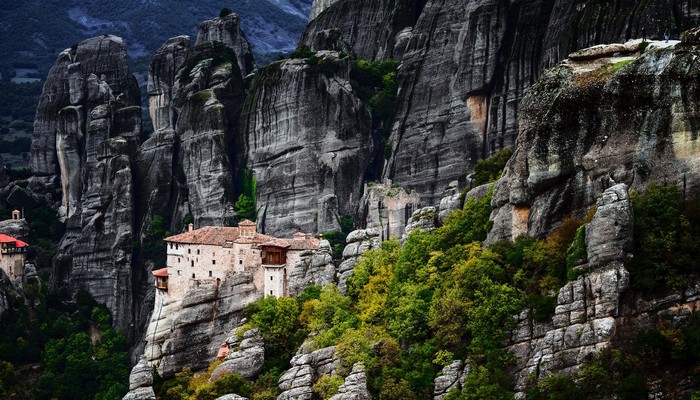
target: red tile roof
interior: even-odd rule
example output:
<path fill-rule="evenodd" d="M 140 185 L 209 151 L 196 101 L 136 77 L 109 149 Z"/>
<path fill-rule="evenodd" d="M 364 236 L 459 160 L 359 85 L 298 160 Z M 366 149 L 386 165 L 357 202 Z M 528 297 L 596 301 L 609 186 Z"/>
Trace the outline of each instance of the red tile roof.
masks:
<path fill-rule="evenodd" d="M 10 236 L 4 234 L 0 234 L 0 243 L 15 243 L 16 248 L 17 247 L 24 247 L 28 246 L 28 244 L 22 241 Z"/>
<path fill-rule="evenodd" d="M 314 238 L 310 235 L 304 235 L 303 240 L 300 235 L 294 235 L 298 238 L 292 239 L 281 239 L 255 232 L 252 236 L 244 237 L 240 235 L 240 231 L 238 227 L 216 227 L 210 226 L 166 238 L 165 241 L 170 242 L 185 244 L 216 245 L 220 246 L 229 241 L 245 244 L 252 244 L 262 246 L 273 246 L 287 248 L 291 250 L 310 250 L 317 249 L 321 239 Z M 242 225 L 247 222 L 244 221 L 240 223 Z"/>
<path fill-rule="evenodd" d="M 158 277 L 168 277 L 168 270 L 167 268 L 163 268 L 158 270 L 152 271 L 152 275 Z"/>

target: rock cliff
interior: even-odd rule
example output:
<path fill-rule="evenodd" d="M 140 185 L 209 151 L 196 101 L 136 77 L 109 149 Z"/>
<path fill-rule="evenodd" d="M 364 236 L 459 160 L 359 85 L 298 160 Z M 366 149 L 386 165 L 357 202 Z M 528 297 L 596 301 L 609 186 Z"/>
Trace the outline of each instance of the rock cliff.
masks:
<path fill-rule="evenodd" d="M 255 288 L 252 275 L 243 273 L 229 276 L 219 283 L 211 278 L 193 281 L 182 300 L 169 299 L 166 292 L 157 291 L 156 303 L 146 335 L 147 342 L 144 355 L 151 365 L 158 365 L 158 373 L 164 377 L 170 377 L 184 368 L 188 367 L 195 371 L 204 369 L 215 360 L 220 344 L 228 338 L 228 334 L 238 325 L 242 318 L 242 310 L 261 296 Z M 258 352 L 256 343 L 246 343 L 249 352 Z"/>
<path fill-rule="evenodd" d="M 400 58 L 400 54 L 395 49 L 397 42 L 396 35 L 405 28 L 413 25 L 414 19 L 417 14 L 415 0 L 379 0 L 342 1 L 316 0 L 313 5 L 309 23 L 299 42 L 309 46 L 314 50 L 331 50 L 317 47 L 318 42 L 315 37 L 331 29 L 336 29 L 340 30 L 343 40 L 347 42 L 353 52 L 363 59 L 372 60 L 377 59 Z M 326 10 L 322 14 L 314 16 L 315 10 Z"/>
<path fill-rule="evenodd" d="M 677 185 L 685 198 L 696 197 L 700 192 L 697 132 L 699 117 L 696 105 L 698 69 L 692 61 L 700 52 L 700 43 L 694 35 L 686 35 L 676 47 L 651 51 L 636 59 L 620 57 L 577 62 L 568 61 L 546 72 L 542 79 L 531 88 L 521 106 L 520 132 L 515 153 L 507 166 L 504 177 L 497 183 L 492 202 L 494 226 L 489 235 L 489 240 L 514 237 L 521 233 L 539 236 L 546 234 L 567 215 L 582 215 L 604 189 L 616 183 L 624 183 L 640 190 L 652 181 Z"/>
<path fill-rule="evenodd" d="M 314 398 L 312 386 L 322 375 L 333 375 L 339 366 L 339 362 L 334 355 L 335 347 L 333 346 L 306 353 L 302 352 L 290 360 L 291 366 L 279 379 L 279 386 L 282 392 L 277 398 L 277 400 L 310 400 Z"/>
<path fill-rule="evenodd" d="M 237 14 L 232 13 L 228 15 L 204 22 L 199 26 L 197 35 L 196 44 L 201 44 L 207 42 L 221 42 L 236 53 L 239 69 L 244 77 L 256 69 L 252 51 L 252 47 L 240 27 L 240 19 Z"/>
<path fill-rule="evenodd" d="M 126 46 L 120 38 L 113 36 L 104 36 L 87 40 L 61 53 L 45 84 L 36 117 L 30 164 L 35 174 L 58 177 L 62 191 L 61 216 L 67 219 L 67 232 L 60 244 L 52 278 L 58 284 L 68 283 L 75 288 L 85 288 L 100 302 L 108 306 L 114 317 L 115 325 L 125 330 L 130 325 L 133 296 L 132 261 L 132 243 L 134 215 L 132 165 L 134 153 L 140 141 L 141 127 L 140 93 L 135 79 L 129 70 L 126 58 Z"/>
<path fill-rule="evenodd" d="M 372 157 L 373 143 L 370 131 L 372 117 L 353 91 L 349 76 L 349 60 L 333 52 L 319 52 L 314 59 L 294 59 L 276 62 L 258 71 L 247 98 L 241 117 L 240 139 L 235 145 L 237 165 L 252 171 L 257 181 L 258 228 L 266 233 L 279 236 L 290 235 L 298 231 L 307 232 L 340 231 L 339 216 L 353 216 L 362 193 L 362 176 Z"/>

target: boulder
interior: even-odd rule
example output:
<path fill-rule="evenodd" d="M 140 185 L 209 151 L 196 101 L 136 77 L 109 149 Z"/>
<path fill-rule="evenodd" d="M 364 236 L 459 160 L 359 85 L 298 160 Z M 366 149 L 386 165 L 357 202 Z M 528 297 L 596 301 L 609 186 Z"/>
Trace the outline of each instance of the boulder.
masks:
<path fill-rule="evenodd" d="M 262 335 L 259 329 L 252 329 L 245 332 L 243 339 L 239 345 L 237 350 L 229 352 L 224 361 L 212 372 L 210 381 L 214 381 L 225 375 L 234 373 L 248 379 L 254 379 L 262 370 L 264 362 L 265 349 Z"/>

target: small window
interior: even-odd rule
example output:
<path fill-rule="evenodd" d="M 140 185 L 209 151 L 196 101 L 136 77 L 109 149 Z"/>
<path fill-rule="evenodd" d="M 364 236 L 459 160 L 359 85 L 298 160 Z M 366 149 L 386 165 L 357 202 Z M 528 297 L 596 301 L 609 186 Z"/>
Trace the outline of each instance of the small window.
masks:
<path fill-rule="evenodd" d="M 173 244 L 171 242 L 169 246 L 170 248 L 171 250 L 173 248 Z"/>
<path fill-rule="evenodd" d="M 181 276 L 181 270 L 178 270 L 177 272 L 178 276 Z"/>
<path fill-rule="evenodd" d="M 272 281 L 273 280 L 273 276 L 270 276 L 270 280 Z"/>
<path fill-rule="evenodd" d="M 242 265 L 243 261 L 242 263 L 242 260 L 239 260 L 239 264 Z"/>
<path fill-rule="evenodd" d="M 178 263 L 182 262 L 181 261 L 181 260 L 178 256 Z"/>
<path fill-rule="evenodd" d="M 192 279 L 195 279 L 195 275 L 193 272 L 192 277 Z"/>
<path fill-rule="evenodd" d="M 191 249 L 188 249 L 188 254 L 191 254 Z"/>
<path fill-rule="evenodd" d="M 191 261 L 191 267 L 194 267 L 194 261 Z"/>
<path fill-rule="evenodd" d="M 175 244 L 175 248 L 178 249 L 179 249 L 179 244 Z"/>
<path fill-rule="evenodd" d="M 198 248 L 197 250 L 197 255 L 201 254 L 200 253 L 200 251 Z"/>
<path fill-rule="evenodd" d="M 209 271 L 209 277 L 212 277 L 212 271 Z"/>
<path fill-rule="evenodd" d="M 273 295 L 273 291 L 271 289 L 270 291 L 270 295 Z"/>
<path fill-rule="evenodd" d="M 216 260 L 212 260 L 212 265 L 215 265 L 216 264 Z"/>

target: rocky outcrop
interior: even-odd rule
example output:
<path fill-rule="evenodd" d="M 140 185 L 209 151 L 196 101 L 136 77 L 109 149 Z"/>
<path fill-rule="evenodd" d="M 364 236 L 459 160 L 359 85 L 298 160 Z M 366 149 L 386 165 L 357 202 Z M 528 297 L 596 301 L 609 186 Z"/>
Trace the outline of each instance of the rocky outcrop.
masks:
<path fill-rule="evenodd" d="M 457 360 L 443 368 L 440 376 L 436 377 L 434 381 L 435 383 L 433 400 L 441 400 L 447 396 L 452 390 L 460 391 L 466 379 L 470 372 L 471 368 L 468 362 L 465 364 L 462 360 Z"/>
<path fill-rule="evenodd" d="M 154 132 L 169 129 L 174 129 L 177 118 L 172 102 L 174 97 L 174 88 L 178 72 L 187 58 L 191 46 L 189 36 L 179 36 L 170 39 L 163 44 L 154 55 L 149 66 L 148 82 L 149 110 Z"/>
<path fill-rule="evenodd" d="M 314 383 L 323 375 L 333 375 L 339 366 L 339 362 L 334 356 L 335 347 L 333 346 L 314 351 L 310 353 L 297 354 L 290 362 L 291 366 L 279 379 L 279 386 L 282 392 L 277 398 L 277 400 L 310 400 L 314 398 L 312 388 Z"/>
<path fill-rule="evenodd" d="M 432 206 L 427 207 L 415 211 L 408 220 L 404 231 L 403 240 L 407 239 L 411 232 L 418 229 L 428 232 L 432 232 L 436 228 L 438 221 L 438 209 Z"/>
<path fill-rule="evenodd" d="M 634 223 L 631 213 L 627 187 L 622 183 L 606 190 L 598 203 L 599 207 L 590 224 L 586 225 L 586 247 L 590 264 L 578 268 L 587 273 L 560 289 L 554 315 L 550 322 L 540 323 L 533 321 L 529 311 L 522 312 L 518 318 L 518 327 L 513 333 L 511 350 L 516 357 L 516 391 L 525 392 L 529 375 L 545 376 L 551 373 L 571 373 L 593 354 L 611 345 L 618 325 L 625 323 L 621 309 L 621 296 L 629 287 L 629 274 L 623 264 L 633 238 L 625 236 L 632 231 Z M 610 241 L 600 240 L 604 237 L 609 237 Z"/>
<path fill-rule="evenodd" d="M 352 231 L 346 238 L 347 245 L 343 251 L 343 260 L 338 268 L 338 288 L 341 294 L 345 294 L 347 290 L 347 279 L 353 274 L 354 268 L 363 253 L 369 250 L 381 248 L 381 240 L 379 230 L 370 228 L 368 229 Z"/>
<path fill-rule="evenodd" d="M 259 329 L 250 329 L 244 333 L 243 338 L 240 344 L 230 343 L 229 345 L 233 347 L 237 346 L 237 348 L 229 353 L 221 364 L 212 372 L 210 380 L 214 381 L 225 375 L 234 373 L 248 379 L 253 379 L 262 371 L 264 362 L 265 349 L 262 335 Z"/>
<path fill-rule="evenodd" d="M 261 296 L 255 288 L 252 275 L 244 273 L 229 276 L 220 283 L 212 279 L 193 280 L 182 300 L 171 300 L 166 292 L 158 291 L 156 295 L 156 305 L 146 335 L 147 342 L 144 354 L 150 364 L 158 366 L 158 373 L 164 377 L 170 377 L 185 368 L 190 368 L 195 371 L 205 369 L 215 358 L 220 344 L 227 339 L 228 334 L 242 319 L 242 310 L 248 305 L 258 300 Z M 246 344 L 246 355 L 252 356 L 247 360 L 258 359 L 262 344 L 256 342 L 253 336 Z M 252 372 L 256 370 L 258 362 L 251 362 L 248 371 Z M 243 359 L 239 359 L 239 367 L 243 368 Z"/>
<path fill-rule="evenodd" d="M 0 233 L 28 242 L 29 240 L 30 231 L 29 226 L 25 219 L 15 220 L 9 219 L 11 220 L 6 220 L 0 221 Z"/>
<path fill-rule="evenodd" d="M 546 68 L 558 62 L 575 50 L 599 43 L 621 42 L 640 35 L 641 26 L 657 26 L 655 21 L 674 21 L 670 24 L 682 27 L 694 26 L 700 13 L 700 5 L 690 6 L 680 1 L 664 6 L 618 1 L 580 4 L 567 1 L 459 2 L 436 0 L 427 2 L 412 30 L 405 49 L 399 74 L 400 87 L 397 112 L 390 140 L 394 152 L 384 169 L 384 177 L 421 194 L 425 204 L 436 204 L 450 182 L 471 171 L 476 161 L 505 146 L 514 146 L 518 131 L 519 105 L 525 93 Z M 326 11 L 318 20 L 342 3 L 337 3 Z M 530 21 L 524 25 L 517 21 Z"/>
<path fill-rule="evenodd" d="M 140 95 L 136 80 L 130 72 L 126 57 L 126 47 L 121 38 L 114 36 L 104 36 L 90 39 L 60 53 L 45 82 L 43 92 L 40 98 L 35 119 L 30 157 L 30 168 L 34 174 L 41 175 L 56 176 L 60 174 L 59 162 L 57 149 L 58 131 L 72 120 L 70 115 L 59 115 L 66 107 L 75 106 L 80 120 L 73 120 L 83 131 L 87 126 L 86 120 L 91 108 L 108 100 L 105 90 L 107 86 L 124 105 L 139 105 Z M 70 108 L 63 112 L 69 114 Z"/>
<path fill-rule="evenodd" d="M 339 0 L 313 0 L 309 17 L 309 21 L 314 19 L 322 12 L 330 6 Z"/>
<path fill-rule="evenodd" d="M 312 16 L 300 40 L 300 44 L 308 45 L 314 51 L 331 49 L 317 46 L 323 41 L 317 41 L 316 36 L 332 29 L 337 29 L 341 32 L 343 40 L 348 43 L 351 50 L 360 58 L 370 60 L 380 59 L 399 58 L 395 52 L 397 34 L 405 28 L 413 25 L 414 19 L 417 14 L 416 0 L 383 0 L 379 1 L 369 0 L 316 0 L 312 8 Z M 323 13 L 314 15 L 315 10 L 323 10 Z"/>
<path fill-rule="evenodd" d="M 336 268 L 333 262 L 331 244 L 326 240 L 322 240 L 319 245 L 318 251 L 309 251 L 302 253 L 301 258 L 293 267 L 288 277 L 288 295 L 292 297 L 296 297 L 300 295 L 305 288 L 311 285 L 317 285 L 324 286 L 331 283 L 335 283 L 336 275 Z"/>
<path fill-rule="evenodd" d="M 155 400 L 156 398 L 152 385 L 153 385 L 153 368 L 147 361 L 145 357 L 142 357 L 137 365 L 134 366 L 130 374 L 129 381 L 129 392 L 124 396 L 122 400 Z"/>
<path fill-rule="evenodd" d="M 1 317 L 4 311 L 9 309 L 11 305 L 9 296 L 16 295 L 16 290 L 11 280 L 4 270 L 0 269 L 0 315 Z"/>
<path fill-rule="evenodd" d="M 367 388 L 367 377 L 366 377 L 364 364 L 358 362 L 354 365 L 350 374 L 346 377 L 344 383 L 338 387 L 338 393 L 330 398 L 330 400 L 370 400 L 371 398 L 370 394 Z"/>
<path fill-rule="evenodd" d="M 247 400 L 249 399 L 235 394 L 228 394 L 217 398 L 216 400 Z"/>
<path fill-rule="evenodd" d="M 400 238 L 404 235 L 404 230 L 411 215 L 417 210 L 421 208 L 421 199 L 420 194 L 401 187 L 389 181 L 383 184 L 375 183 L 369 183 L 365 185 L 364 194 L 361 200 L 359 207 L 361 218 L 366 223 L 366 228 L 378 230 L 381 234 L 381 240 L 387 240 L 393 237 Z"/>
<path fill-rule="evenodd" d="M 240 72 L 244 77 L 254 71 L 256 67 L 252 51 L 252 47 L 240 27 L 240 18 L 236 13 L 231 14 L 201 23 L 198 29 L 196 44 L 201 44 L 207 42 L 221 42 L 227 47 L 231 49 L 235 52 Z"/>
<path fill-rule="evenodd" d="M 240 141 L 234 145 L 239 166 L 251 170 L 257 181 L 258 228 L 268 234 L 284 236 L 299 232 L 340 231 L 339 216 L 353 216 L 362 193 L 362 172 L 370 164 L 373 142 L 370 134 L 371 118 L 367 110 L 353 92 L 349 77 L 349 60 L 333 52 L 321 52 L 316 61 L 293 59 L 274 63 L 258 71 L 249 93 L 241 119 Z"/>
<path fill-rule="evenodd" d="M 5 164 L 3 159 L 0 155 L 0 184 L 2 184 L 6 183 L 7 179 L 7 175 L 5 169 Z"/>
<path fill-rule="evenodd" d="M 74 288 L 85 288 L 98 302 L 106 304 L 112 313 L 116 326 L 126 331 L 131 322 L 131 312 L 133 308 L 132 244 L 134 213 L 134 189 L 131 168 L 134 153 L 139 143 L 141 128 L 139 88 L 127 65 L 126 46 L 120 38 L 113 36 L 103 36 L 87 40 L 61 53 L 46 82 L 37 113 L 30 162 L 34 174 L 59 177 L 62 194 L 60 215 L 67 220 L 67 232 L 61 242 L 52 277 L 54 284 L 68 284 Z"/>
<path fill-rule="evenodd" d="M 673 48 L 652 51 L 629 63 L 628 58 L 609 58 L 593 62 L 567 62 L 548 71 L 542 79 L 530 89 L 521 106 L 520 132 L 516 150 L 494 192 L 492 204 L 494 225 L 488 240 L 511 239 L 523 233 L 542 237 L 568 215 L 582 216 L 606 188 L 621 182 L 640 190 L 652 181 L 677 185 L 685 199 L 700 194 L 700 165 L 697 138 L 700 115 L 697 109 L 697 78 L 700 72 L 691 61 L 700 53 L 697 43 L 686 41 Z"/>

